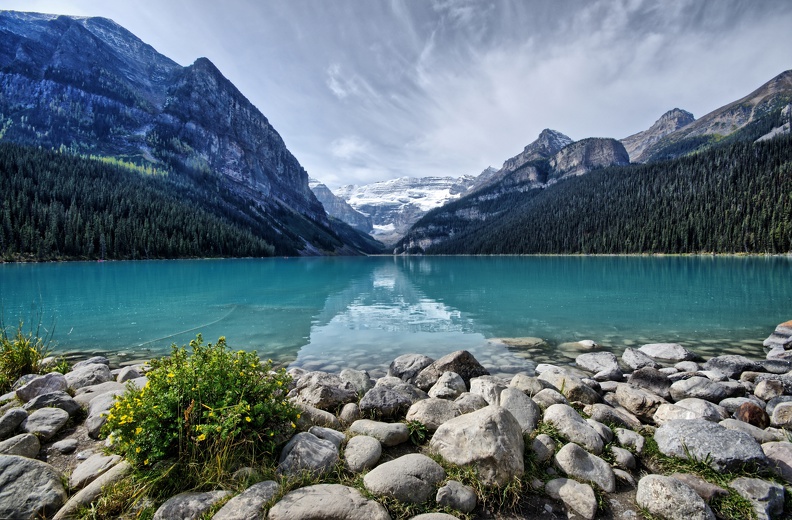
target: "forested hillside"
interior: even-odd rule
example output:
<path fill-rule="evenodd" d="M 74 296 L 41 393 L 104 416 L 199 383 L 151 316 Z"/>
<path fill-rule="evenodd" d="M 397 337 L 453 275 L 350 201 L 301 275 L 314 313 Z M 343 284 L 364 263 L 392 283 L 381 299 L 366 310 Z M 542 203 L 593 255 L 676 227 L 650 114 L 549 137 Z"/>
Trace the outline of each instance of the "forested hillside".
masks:
<path fill-rule="evenodd" d="M 572 253 L 595 254 L 628 253 L 786 253 L 792 250 L 792 137 L 788 135 L 760 143 L 734 142 L 671 161 L 604 169 L 562 182 L 549 188 L 514 193 L 491 200 L 497 207 L 477 207 L 490 217 L 478 221 L 465 211 L 465 198 L 426 215 L 416 226 L 436 232 L 440 230 L 450 237 L 426 247 L 427 254 L 529 254 Z M 422 252 L 414 247 L 406 252 Z M 422 237 L 413 237 L 414 245 Z"/>
<path fill-rule="evenodd" d="M 164 175 L 147 175 L 131 168 L 54 152 L 4 143 L 0 145 L 0 260 L 129 259 L 234 256 L 272 256 L 277 250 L 264 232 L 268 227 L 256 226 L 252 215 L 247 223 L 235 212 L 225 213 L 219 199 L 213 199 L 208 192 L 199 197 L 194 189 L 181 186 Z"/>

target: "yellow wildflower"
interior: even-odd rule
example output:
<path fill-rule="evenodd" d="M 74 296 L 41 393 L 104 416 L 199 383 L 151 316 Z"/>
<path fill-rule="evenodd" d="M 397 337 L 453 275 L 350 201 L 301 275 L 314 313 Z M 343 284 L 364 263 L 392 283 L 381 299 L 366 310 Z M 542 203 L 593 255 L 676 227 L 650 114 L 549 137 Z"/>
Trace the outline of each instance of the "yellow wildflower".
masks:
<path fill-rule="evenodd" d="M 250 421 L 251 423 L 251 419 L 248 415 L 246 418 L 245 416 L 245 421 L 249 423 Z"/>
<path fill-rule="evenodd" d="M 135 431 L 135 435 L 139 435 L 142 431 L 143 430 L 142 427 L 137 427 Z"/>
<path fill-rule="evenodd" d="M 144 465 L 148 465 L 149 464 L 149 460 L 148 458 L 144 460 Z"/>
<path fill-rule="evenodd" d="M 205 440 L 206 439 L 206 435 L 202 433 L 202 434 L 197 437 L 197 441 L 200 442 Z"/>
<path fill-rule="evenodd" d="M 296 428 L 296 426 L 294 422 L 291 422 L 291 426 L 292 428 Z"/>
<path fill-rule="evenodd" d="M 296 416 L 297 419 L 300 419 L 301 418 L 301 414 L 298 413 Z"/>
<path fill-rule="evenodd" d="M 135 453 L 140 453 L 141 449 L 139 446 L 135 448 Z"/>
<path fill-rule="evenodd" d="M 168 378 L 172 378 L 175 377 L 175 374 L 172 372 L 168 373 L 167 376 Z"/>

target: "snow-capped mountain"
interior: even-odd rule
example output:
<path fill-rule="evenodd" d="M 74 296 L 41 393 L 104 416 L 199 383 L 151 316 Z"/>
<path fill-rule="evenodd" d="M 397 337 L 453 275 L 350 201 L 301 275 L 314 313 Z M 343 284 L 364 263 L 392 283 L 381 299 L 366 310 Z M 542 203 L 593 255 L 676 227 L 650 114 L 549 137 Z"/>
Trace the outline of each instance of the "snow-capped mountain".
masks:
<path fill-rule="evenodd" d="M 417 178 L 405 177 L 359 186 L 351 185 L 342 187 L 334 191 L 335 195 L 344 200 L 357 211 L 371 218 L 373 225 L 372 236 L 384 243 L 391 244 L 399 240 L 414 223 L 429 211 L 458 198 L 468 191 L 476 182 L 476 176 L 463 176 L 458 178 L 450 177 L 431 177 Z"/>

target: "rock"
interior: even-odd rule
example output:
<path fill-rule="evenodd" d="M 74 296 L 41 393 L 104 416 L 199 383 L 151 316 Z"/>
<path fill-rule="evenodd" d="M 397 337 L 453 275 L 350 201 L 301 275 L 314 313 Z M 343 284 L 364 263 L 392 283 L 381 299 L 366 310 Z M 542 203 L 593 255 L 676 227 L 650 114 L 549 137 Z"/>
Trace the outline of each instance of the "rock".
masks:
<path fill-rule="evenodd" d="M 507 387 L 500 393 L 500 405 L 511 413 L 520 425 L 524 434 L 530 433 L 536 428 L 542 413 L 538 405 L 529 397 L 517 388 Z"/>
<path fill-rule="evenodd" d="M 634 429 L 640 428 L 642 424 L 639 419 L 626 410 L 612 407 L 612 406 L 600 403 L 596 403 L 592 405 L 588 405 L 584 408 L 584 412 L 596 421 L 607 424 L 614 424 Z"/>
<path fill-rule="evenodd" d="M 636 497 L 636 501 L 639 506 L 646 509 L 649 513 L 659 518 L 670 520 L 715 520 L 715 516 L 709 507 L 699 495 L 690 487 L 684 483 L 674 478 L 660 475 L 648 475 L 639 480 Z"/>
<path fill-rule="evenodd" d="M 763 345 L 769 348 L 792 349 L 792 320 L 779 324 L 771 335 L 763 341 Z"/>
<path fill-rule="evenodd" d="M 661 367 L 650 356 L 639 350 L 627 347 L 623 353 L 621 359 L 623 363 L 632 369 L 636 370 L 647 367 L 656 369 Z"/>
<path fill-rule="evenodd" d="M 434 495 L 435 486 L 445 478 L 445 472 L 439 464 L 427 456 L 420 454 L 408 454 L 378 466 L 365 475 L 363 482 L 367 490 L 375 494 L 393 497 L 400 501 L 416 504 L 422 504 Z"/>
<path fill-rule="evenodd" d="M 673 420 L 686 419 L 692 419 L 703 418 L 697 413 L 691 410 L 673 404 L 665 403 L 660 405 L 653 416 L 653 422 L 658 426 Z"/>
<path fill-rule="evenodd" d="M 446 485 L 438 489 L 435 500 L 438 505 L 445 506 L 457 511 L 464 513 L 471 513 L 475 508 L 477 504 L 477 495 L 473 489 L 455 480 L 450 480 Z"/>
<path fill-rule="evenodd" d="M 539 378 L 549 383 L 565 397 L 570 401 L 575 402 L 580 402 L 586 404 L 591 404 L 599 402 L 601 400 L 597 392 L 582 382 L 581 378 L 558 369 L 549 369 L 540 374 Z"/>
<path fill-rule="evenodd" d="M 618 468 L 613 468 L 614 474 L 617 480 L 627 484 L 629 487 L 634 488 L 637 486 L 637 483 L 633 477 L 630 473 L 622 469 Z"/>
<path fill-rule="evenodd" d="M 739 397 L 735 398 L 728 398 L 723 400 L 718 403 L 722 408 L 724 408 L 729 415 L 733 415 L 736 411 L 739 406 L 746 402 L 754 402 L 760 406 L 764 406 L 764 404 L 754 398 L 754 399 L 743 397 Z"/>
<path fill-rule="evenodd" d="M 753 371 L 761 370 L 761 364 L 741 355 L 721 355 L 709 359 L 703 366 L 704 370 L 714 370 L 719 372 L 729 378 L 733 378 L 748 370 Z"/>
<path fill-rule="evenodd" d="M 546 382 L 541 380 L 537 377 L 527 375 L 522 373 L 518 373 L 513 376 L 508 386 L 518 389 L 530 397 L 531 397 L 550 385 Z"/>
<path fill-rule="evenodd" d="M 308 432 L 320 439 L 332 442 L 335 445 L 336 449 L 340 449 L 346 438 L 344 434 L 336 430 L 318 426 L 312 426 Z"/>
<path fill-rule="evenodd" d="M 508 382 L 501 378 L 496 376 L 484 375 L 486 376 L 475 377 L 470 380 L 470 393 L 479 395 L 490 405 L 500 405 L 500 392 L 508 387 Z"/>
<path fill-rule="evenodd" d="M 74 399 L 82 406 L 87 406 L 92 400 L 100 395 L 109 394 L 116 396 L 122 395 L 126 389 L 126 385 L 113 381 L 107 382 L 81 388 L 75 391 Z"/>
<path fill-rule="evenodd" d="M 359 473 L 368 469 L 375 467 L 381 457 L 382 451 L 381 444 L 376 438 L 365 435 L 359 435 L 351 438 L 348 442 L 344 453 L 344 457 L 347 468 L 354 473 Z"/>
<path fill-rule="evenodd" d="M 397 445 L 407 441 L 409 438 L 409 432 L 407 426 L 402 423 L 387 423 L 363 419 L 354 422 L 348 430 L 353 433 L 371 436 L 378 440 L 382 445 L 388 447 Z"/>
<path fill-rule="evenodd" d="M 733 416 L 738 420 L 748 423 L 762 429 L 767 428 L 770 424 L 770 418 L 763 408 L 752 402 L 746 402 L 738 407 Z"/>
<path fill-rule="evenodd" d="M 387 375 L 401 379 L 403 381 L 413 384 L 415 379 L 422 370 L 432 364 L 434 360 L 426 356 L 419 354 L 407 354 L 397 357 L 390 365 Z"/>
<path fill-rule="evenodd" d="M 434 432 L 442 424 L 460 415 L 459 408 L 454 402 L 443 399 L 430 398 L 414 403 L 408 410 L 406 417 L 406 421 L 417 421 L 423 424 L 429 432 Z"/>
<path fill-rule="evenodd" d="M 559 392 L 553 388 L 547 388 L 540 391 L 533 396 L 532 399 L 541 409 L 545 409 L 554 404 L 569 404 L 569 401 Z"/>
<path fill-rule="evenodd" d="M 12 455 L 0 455 L 0 518 L 15 519 L 31 519 L 41 517 L 47 517 L 55 513 L 66 500 L 67 496 L 61 480 L 61 475 L 50 465 L 34 459 Z"/>
<path fill-rule="evenodd" d="M 362 415 L 365 416 L 389 418 L 397 418 L 404 415 L 412 403 L 410 398 L 386 386 L 375 386 L 367 392 L 359 402 L 359 407 Z"/>
<path fill-rule="evenodd" d="M 776 407 L 781 403 L 792 402 L 792 395 L 781 395 L 783 396 L 776 397 L 769 400 L 766 405 L 766 412 L 772 417 Z"/>
<path fill-rule="evenodd" d="M 408 520 L 458 520 L 458 517 L 449 514 L 443 513 L 424 513 L 412 517 Z"/>
<path fill-rule="evenodd" d="M 771 421 L 770 421 L 773 426 L 787 429 L 792 429 L 792 402 L 783 402 L 774 407 L 772 414 Z"/>
<path fill-rule="evenodd" d="M 676 401 L 687 398 L 692 397 L 703 399 L 715 403 L 717 403 L 726 398 L 732 396 L 723 383 L 714 382 L 709 379 L 704 377 L 695 376 L 688 379 L 677 381 L 671 385 L 669 390 L 671 394 L 672 399 Z"/>
<path fill-rule="evenodd" d="M 708 461 L 710 466 L 717 471 L 728 471 L 733 470 L 745 464 L 752 466 L 763 466 L 767 460 L 759 444 L 749 435 L 741 431 L 731 430 L 712 422 L 701 419 L 692 420 L 674 420 L 660 426 L 656 431 L 654 437 L 659 449 L 663 454 L 686 459 L 692 457 L 700 461 Z"/>
<path fill-rule="evenodd" d="M 541 464 L 542 464 L 552 459 L 555 453 L 557 446 L 555 441 L 549 436 L 545 434 L 539 434 L 533 441 L 531 447 L 536 457 L 536 461 Z"/>
<path fill-rule="evenodd" d="M 96 364 L 104 365 L 109 367 L 110 363 L 109 359 L 104 356 L 94 356 L 88 359 L 75 363 L 72 367 L 72 371 L 81 369 L 88 366 Z"/>
<path fill-rule="evenodd" d="M 415 379 L 415 383 L 417 387 L 423 390 L 427 390 L 437 382 L 443 373 L 449 371 L 457 373 L 468 386 L 471 378 L 490 374 L 468 351 L 460 350 L 451 353 L 435 361 L 422 370 Z"/>
<path fill-rule="evenodd" d="M 50 448 L 52 450 L 58 452 L 62 454 L 67 454 L 71 453 L 75 451 L 79 445 L 78 439 L 72 438 L 66 438 L 51 445 Z"/>
<path fill-rule="evenodd" d="M 85 422 L 89 437 L 95 439 L 99 438 L 102 426 L 106 423 L 108 413 L 116 401 L 116 395 L 112 392 L 108 392 L 103 394 L 98 395 L 91 400 L 88 406 L 88 416 Z"/>
<path fill-rule="evenodd" d="M 58 408 L 65 411 L 70 415 L 76 413 L 81 407 L 68 393 L 61 391 L 39 395 L 33 398 L 22 407 L 29 412 L 44 408 Z"/>
<path fill-rule="evenodd" d="M 113 377 L 107 364 L 91 364 L 74 369 L 64 375 L 69 389 L 74 390 L 81 388 L 111 381 Z"/>
<path fill-rule="evenodd" d="M 699 364 L 693 361 L 680 361 L 674 365 L 674 368 L 680 372 L 697 372 L 700 368 Z"/>
<path fill-rule="evenodd" d="M 602 440 L 606 444 L 610 443 L 613 439 L 613 433 L 611 429 L 606 425 L 590 418 L 585 420 L 588 425 L 595 430 Z"/>
<path fill-rule="evenodd" d="M 295 475 L 304 470 L 315 474 L 330 472 L 339 459 L 338 450 L 332 442 L 321 439 L 307 432 L 302 432 L 295 435 L 284 447 L 279 458 L 278 473 L 286 475 Z"/>
<path fill-rule="evenodd" d="M 646 421 L 651 421 L 655 412 L 660 405 L 666 402 L 663 398 L 649 391 L 626 384 L 622 384 L 617 387 L 615 395 L 617 402 L 628 411 L 640 419 Z"/>
<path fill-rule="evenodd" d="M 127 461 L 122 461 L 105 473 L 96 479 L 70 498 L 63 507 L 60 508 L 52 520 L 65 520 L 74 517 L 76 513 L 80 508 L 88 506 L 100 496 L 102 489 L 108 487 L 125 478 L 132 470 L 131 466 Z"/>
<path fill-rule="evenodd" d="M 0 439 L 4 439 L 11 435 L 21 424 L 28 416 L 28 414 L 23 408 L 9 408 L 0 418 Z"/>
<path fill-rule="evenodd" d="M 567 508 L 575 512 L 584 518 L 590 520 L 596 518 L 597 502 L 597 498 L 591 486 L 577 482 L 571 479 L 560 478 L 549 481 L 545 484 L 545 491 L 551 498 L 562 501 Z"/>
<path fill-rule="evenodd" d="M 765 401 L 768 401 L 773 398 L 780 396 L 784 394 L 784 386 L 780 381 L 772 380 L 759 381 L 754 390 L 754 395 L 759 398 Z"/>
<path fill-rule="evenodd" d="M 131 366 L 127 366 L 122 368 L 119 372 L 116 377 L 116 382 L 123 383 L 129 380 L 135 379 L 141 377 L 143 374 L 135 367 Z"/>
<path fill-rule="evenodd" d="M 0 442 L 0 455 L 13 455 L 30 458 L 35 458 L 38 454 L 40 450 L 40 443 L 38 439 L 35 435 L 28 433 L 24 433 L 13 437 L 4 441 Z"/>
<path fill-rule="evenodd" d="M 734 419 L 729 418 L 719 422 L 720 425 L 728 429 L 742 431 L 752 436 L 758 443 L 762 444 L 768 442 L 774 442 L 782 440 L 781 436 L 775 434 L 768 430 L 762 429 L 748 423 Z"/>
<path fill-rule="evenodd" d="M 445 399 L 455 399 L 467 390 L 464 380 L 459 375 L 454 372 L 444 372 L 437 381 L 430 389 L 428 393 L 429 397 Z"/>
<path fill-rule="evenodd" d="M 787 360 L 775 359 L 767 359 L 759 361 L 760 367 L 765 371 L 774 374 L 784 374 L 792 370 L 792 362 Z"/>
<path fill-rule="evenodd" d="M 363 395 L 374 386 L 374 384 L 368 372 L 348 368 L 341 371 L 339 375 L 340 379 L 351 384 L 359 395 Z"/>
<path fill-rule="evenodd" d="M 107 471 L 121 461 L 121 457 L 117 455 L 106 456 L 101 454 L 94 454 L 76 466 L 71 475 L 69 481 L 69 487 L 72 489 L 78 489 L 83 487 Z"/>
<path fill-rule="evenodd" d="M 554 457 L 554 463 L 557 468 L 575 479 L 596 484 L 606 492 L 610 493 L 615 491 L 615 477 L 609 464 L 600 458 L 588 452 L 576 444 L 571 442 L 562 447 Z"/>
<path fill-rule="evenodd" d="M 27 383 L 16 390 L 16 396 L 21 402 L 25 403 L 37 396 L 54 392 L 65 392 L 68 386 L 64 375 L 56 372 L 52 372 L 36 378 Z"/>
<path fill-rule="evenodd" d="M 619 444 L 624 447 L 629 449 L 636 454 L 641 455 L 643 451 L 645 443 L 644 437 L 637 433 L 631 430 L 623 428 L 616 428 L 614 433 Z"/>
<path fill-rule="evenodd" d="M 668 343 L 657 343 L 655 344 L 646 344 L 640 347 L 638 350 L 653 358 L 674 361 L 695 361 L 701 358 L 695 354 L 678 344 Z"/>
<path fill-rule="evenodd" d="M 299 430 L 307 430 L 314 425 L 340 430 L 342 429 L 341 423 L 332 413 L 316 408 L 312 406 L 299 403 L 294 403 L 300 410 L 300 416 L 297 423 Z"/>
<path fill-rule="evenodd" d="M 209 492 L 188 492 L 177 494 L 169 499 L 159 507 L 153 517 L 153 520 L 171 520 L 175 519 L 184 520 L 197 520 L 215 504 L 230 494 L 228 491 L 213 491 Z"/>
<path fill-rule="evenodd" d="M 682 482 L 687 485 L 697 493 L 708 505 L 714 498 L 727 496 L 729 494 L 727 490 L 714 484 L 708 482 L 696 475 L 684 473 L 675 473 L 670 476 Z"/>
<path fill-rule="evenodd" d="M 741 477 L 734 480 L 730 483 L 730 487 L 736 491 L 741 496 L 751 502 L 758 520 L 769 520 L 783 513 L 784 509 L 784 488 L 779 484 L 756 478 Z"/>
<path fill-rule="evenodd" d="M 47 440 L 54 436 L 66 423 L 69 419 L 69 414 L 64 410 L 57 408 L 43 408 L 33 412 L 20 425 L 20 429 L 25 432 L 37 435 L 42 440 Z"/>
<path fill-rule="evenodd" d="M 254 484 L 240 494 L 228 501 L 212 518 L 212 520 L 264 520 L 266 517 L 262 509 L 263 505 L 273 498 L 280 490 L 280 485 L 273 480 L 261 482 Z"/>
<path fill-rule="evenodd" d="M 480 410 L 454 418 L 440 426 L 430 441 L 430 448 L 452 464 L 474 466 L 478 471 L 480 480 L 487 485 L 504 485 L 524 471 L 523 459 L 524 445 L 521 427 L 511 413 L 500 407 L 489 406 Z"/>
<path fill-rule="evenodd" d="M 637 463 L 633 454 L 629 451 L 625 449 L 614 446 L 610 447 L 613 459 L 615 465 L 629 471 L 634 471 L 637 467 Z"/>
<path fill-rule="evenodd" d="M 716 422 L 729 417 L 728 413 L 723 407 L 705 400 L 696 398 L 687 398 L 675 402 L 676 406 L 693 411 L 701 418 Z"/>
<path fill-rule="evenodd" d="M 336 409 L 348 403 L 357 401 L 357 393 L 353 384 L 343 381 L 338 375 L 315 371 L 307 373 L 297 381 L 295 388 L 289 394 L 297 402 L 327 411 Z"/>
<path fill-rule="evenodd" d="M 544 422 L 548 423 L 554 426 L 563 437 L 573 442 L 578 443 L 587 450 L 595 454 L 601 454 L 604 444 L 602 438 L 574 409 L 567 405 L 561 404 L 558 404 L 548 407 L 544 414 Z"/>
<path fill-rule="evenodd" d="M 767 458 L 769 467 L 772 472 L 792 485 L 792 443 L 784 441 L 781 442 L 770 442 L 762 444 L 762 449 Z"/>
<path fill-rule="evenodd" d="M 288 493 L 270 509 L 267 520 L 303 520 L 307 519 L 320 520 L 390 520 L 387 510 L 376 501 L 367 499 L 356 489 L 337 484 L 320 484 L 296 489 Z"/>
<path fill-rule="evenodd" d="M 671 398 L 669 389 L 672 383 L 668 376 L 657 369 L 649 367 L 644 367 L 633 372 L 628 379 L 628 384 L 638 388 L 645 389 L 665 399 Z"/>
<path fill-rule="evenodd" d="M 610 352 L 592 352 L 578 355 L 575 360 L 576 364 L 582 369 L 593 373 L 617 371 L 620 373 L 618 362 L 618 360 L 614 354 Z"/>
<path fill-rule="evenodd" d="M 480 395 L 464 392 L 453 401 L 457 406 L 461 414 L 469 413 L 488 406 L 487 402 Z"/>
<path fill-rule="evenodd" d="M 359 407 L 357 403 L 347 403 L 342 409 L 338 417 L 340 421 L 343 425 L 349 425 L 362 417 Z"/>

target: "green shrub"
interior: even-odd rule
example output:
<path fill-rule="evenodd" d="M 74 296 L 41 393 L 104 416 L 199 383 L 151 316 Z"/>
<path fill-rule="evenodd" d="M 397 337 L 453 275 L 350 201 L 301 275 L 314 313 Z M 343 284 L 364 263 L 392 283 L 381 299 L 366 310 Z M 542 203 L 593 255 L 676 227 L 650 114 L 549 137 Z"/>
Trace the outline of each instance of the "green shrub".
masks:
<path fill-rule="evenodd" d="M 10 335 L 0 322 L 0 395 L 10 391 L 14 382 L 22 376 L 27 374 L 38 373 L 39 362 L 49 354 L 48 341 L 39 336 L 38 331 L 26 333 L 23 330 L 23 323 L 21 320 L 14 333 Z"/>
<path fill-rule="evenodd" d="M 262 456 L 271 456 L 276 446 L 292 434 L 298 414 L 286 397 L 290 380 L 284 369 L 273 371 L 271 360 L 261 364 L 256 353 L 241 351 L 231 352 L 222 336 L 216 344 L 204 344 L 199 334 L 190 344 L 191 353 L 186 348 L 173 345 L 170 357 L 151 361 L 152 370 L 147 373 L 148 383 L 141 389 L 130 386 L 109 412 L 103 433 L 111 438 L 111 450 L 128 458 L 133 464 L 146 466 L 167 458 L 174 458 L 181 462 L 207 462 L 244 457 L 249 464 Z"/>

